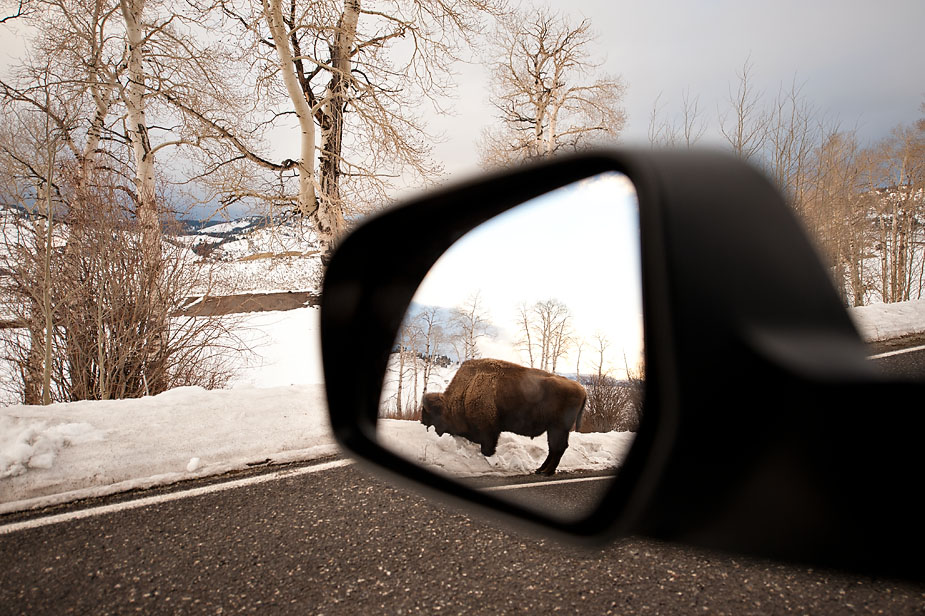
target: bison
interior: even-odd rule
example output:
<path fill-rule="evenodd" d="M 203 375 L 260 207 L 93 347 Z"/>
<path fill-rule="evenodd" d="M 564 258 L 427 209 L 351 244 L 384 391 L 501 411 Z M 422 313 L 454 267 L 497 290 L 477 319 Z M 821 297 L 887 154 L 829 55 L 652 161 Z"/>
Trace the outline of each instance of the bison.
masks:
<path fill-rule="evenodd" d="M 500 432 L 505 431 L 532 437 L 547 433 L 548 445 L 548 457 L 535 473 L 549 475 L 554 473 L 568 444 L 569 432 L 573 425 L 578 429 L 588 394 L 579 383 L 542 370 L 524 367 L 507 361 L 492 359 L 473 359 L 463 363 L 444 392 L 424 394 L 420 421 L 427 427 L 433 426 L 439 436 L 447 433 L 464 437 L 481 446 L 481 453 L 488 457 L 495 453 Z"/>

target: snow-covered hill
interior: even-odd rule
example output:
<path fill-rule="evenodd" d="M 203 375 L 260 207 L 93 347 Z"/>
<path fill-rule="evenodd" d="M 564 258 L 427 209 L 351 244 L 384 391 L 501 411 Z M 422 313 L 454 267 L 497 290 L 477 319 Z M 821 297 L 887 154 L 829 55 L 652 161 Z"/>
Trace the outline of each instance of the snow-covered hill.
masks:
<path fill-rule="evenodd" d="M 248 217 L 224 222 L 213 223 L 177 236 L 176 241 L 191 248 L 209 270 L 208 288 L 204 285 L 198 292 L 219 295 L 228 295 L 246 293 L 288 291 L 319 291 L 321 270 L 320 255 L 314 233 L 308 228 L 292 220 L 270 220 L 264 217 Z"/>
<path fill-rule="evenodd" d="M 176 225 L 168 225 L 165 230 L 168 245 L 191 250 L 190 259 L 204 268 L 204 281 L 196 290 L 198 294 L 229 295 L 248 293 L 287 291 L 319 291 L 321 266 L 318 246 L 314 233 L 294 219 L 272 219 L 262 216 L 251 216 L 225 221 L 181 221 Z M 0 209 L 0 264 L 28 220 L 20 210 Z M 65 221 L 57 221 L 56 226 L 62 242 L 67 234 Z"/>

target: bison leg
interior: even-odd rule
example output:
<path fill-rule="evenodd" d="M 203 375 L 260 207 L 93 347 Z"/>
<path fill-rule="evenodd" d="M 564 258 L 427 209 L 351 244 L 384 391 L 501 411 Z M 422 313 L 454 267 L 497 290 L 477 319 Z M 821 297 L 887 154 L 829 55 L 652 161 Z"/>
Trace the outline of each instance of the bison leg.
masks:
<path fill-rule="evenodd" d="M 551 429 L 547 431 L 548 449 L 548 456 L 540 468 L 535 471 L 536 474 L 541 474 L 550 476 L 554 474 L 563 454 L 568 446 L 568 439 L 569 435 L 568 430 Z"/>
<path fill-rule="evenodd" d="M 499 438 L 499 434 L 492 435 L 481 435 L 480 441 L 481 448 L 481 452 L 484 456 L 489 457 L 495 454 Z"/>

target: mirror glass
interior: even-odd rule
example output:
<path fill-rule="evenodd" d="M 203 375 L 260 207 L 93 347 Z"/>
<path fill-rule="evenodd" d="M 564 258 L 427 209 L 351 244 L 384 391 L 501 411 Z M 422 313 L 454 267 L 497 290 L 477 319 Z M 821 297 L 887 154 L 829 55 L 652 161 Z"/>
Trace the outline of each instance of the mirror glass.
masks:
<path fill-rule="evenodd" d="M 393 347 L 381 397 L 377 436 L 384 446 L 428 468 L 563 519 L 578 519 L 588 512 L 609 487 L 633 441 L 642 410 L 644 368 L 638 202 L 632 183 L 623 174 L 605 173 L 573 183 L 514 207 L 463 236 L 441 257 L 418 288 Z"/>

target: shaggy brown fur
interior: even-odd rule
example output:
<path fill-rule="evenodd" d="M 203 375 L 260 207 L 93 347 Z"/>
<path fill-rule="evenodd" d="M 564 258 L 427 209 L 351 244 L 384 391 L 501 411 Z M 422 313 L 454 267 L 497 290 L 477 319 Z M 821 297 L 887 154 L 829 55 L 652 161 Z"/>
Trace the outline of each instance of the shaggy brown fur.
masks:
<path fill-rule="evenodd" d="M 496 359 L 477 359 L 464 362 L 455 375 L 444 393 L 427 393 L 423 399 L 421 420 L 427 427 L 434 426 L 438 436 L 447 433 L 464 437 L 480 445 L 482 454 L 489 457 L 495 453 L 500 432 L 506 431 L 532 437 L 546 432 L 549 446 L 548 456 L 536 473 L 552 475 L 568 445 L 569 430 L 579 427 L 587 396 L 585 390 L 579 383 L 551 373 Z"/>

